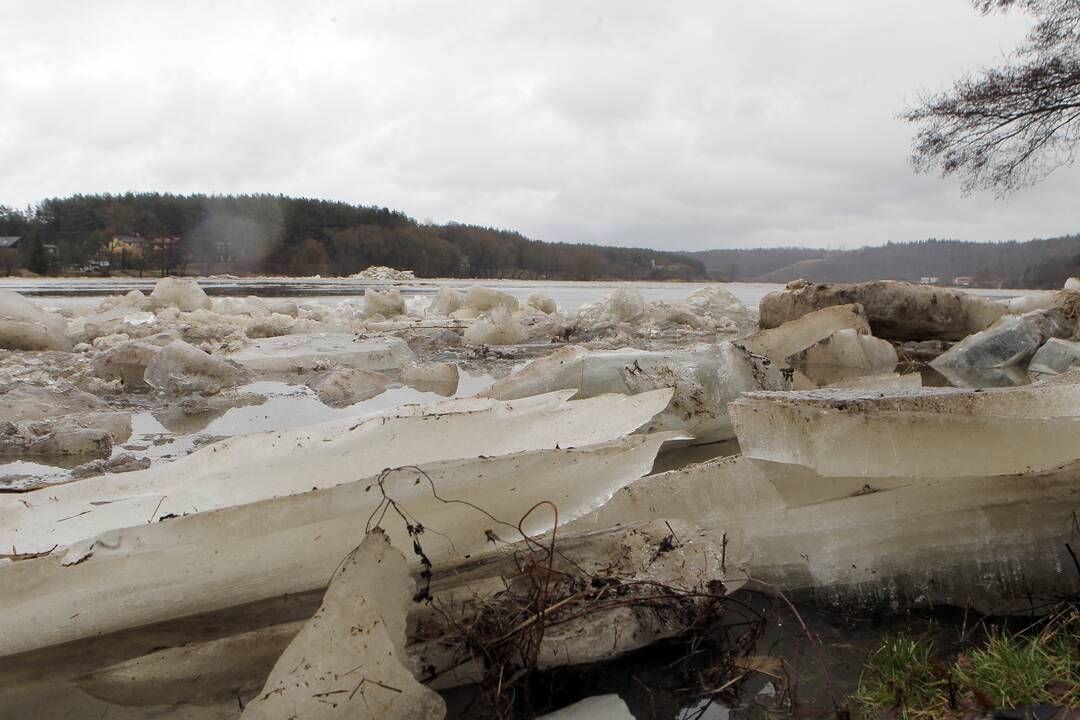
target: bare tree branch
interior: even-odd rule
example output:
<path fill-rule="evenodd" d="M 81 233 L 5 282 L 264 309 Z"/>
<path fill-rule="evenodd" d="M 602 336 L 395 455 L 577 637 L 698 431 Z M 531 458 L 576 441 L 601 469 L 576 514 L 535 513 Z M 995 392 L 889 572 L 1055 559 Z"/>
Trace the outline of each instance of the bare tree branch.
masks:
<path fill-rule="evenodd" d="M 1016 9 L 1034 14 L 1036 23 L 1010 64 L 958 80 L 950 91 L 922 97 L 919 104 L 901 116 L 919 127 L 913 143 L 912 164 L 919 173 L 938 169 L 943 176 L 959 175 L 965 192 L 988 188 L 1003 196 L 1040 180 L 1055 169 L 1072 162 L 1080 139 L 1080 0 L 975 0 L 976 7 L 983 13 Z"/>

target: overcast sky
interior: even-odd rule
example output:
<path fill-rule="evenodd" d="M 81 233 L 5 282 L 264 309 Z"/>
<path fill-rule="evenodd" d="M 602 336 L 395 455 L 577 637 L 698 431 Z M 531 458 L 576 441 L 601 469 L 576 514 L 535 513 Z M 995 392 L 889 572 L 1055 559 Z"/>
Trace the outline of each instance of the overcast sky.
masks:
<path fill-rule="evenodd" d="M 912 174 L 908 161 L 912 128 L 895 118 L 923 90 L 943 89 L 959 73 L 997 62 L 1020 41 L 1030 21 L 1024 15 L 981 17 L 966 0 L 790 0 L 647 2 L 466 1 L 446 2 L 146 2 L 3 0 L 0 24 L 0 204 L 23 206 L 48 196 L 126 190 L 284 193 L 395 207 L 421 220 L 466 222 L 512 228 L 538 239 L 688 249 L 768 245 L 855 246 L 936 236 L 980 240 L 1025 239 L 1080 231 L 1080 168 L 1066 168 L 1007 202 L 986 194 L 963 198 L 956 181 Z"/>

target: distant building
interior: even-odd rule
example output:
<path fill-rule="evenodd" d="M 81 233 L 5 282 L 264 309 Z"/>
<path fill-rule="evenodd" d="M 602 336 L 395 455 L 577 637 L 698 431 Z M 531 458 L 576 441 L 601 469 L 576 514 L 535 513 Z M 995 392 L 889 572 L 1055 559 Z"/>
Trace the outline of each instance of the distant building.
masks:
<path fill-rule="evenodd" d="M 933 285 L 940 284 L 941 281 L 939 277 L 935 276 L 924 276 L 920 278 L 920 283 L 926 285 Z"/>
<path fill-rule="evenodd" d="M 11 275 L 12 271 L 19 267 L 20 261 L 21 236 L 0 236 L 0 269 L 7 275 Z"/>
<path fill-rule="evenodd" d="M 960 287 L 970 287 L 976 284 L 976 281 L 974 277 L 966 276 L 960 276 L 955 278 L 954 279 L 954 285 Z"/>

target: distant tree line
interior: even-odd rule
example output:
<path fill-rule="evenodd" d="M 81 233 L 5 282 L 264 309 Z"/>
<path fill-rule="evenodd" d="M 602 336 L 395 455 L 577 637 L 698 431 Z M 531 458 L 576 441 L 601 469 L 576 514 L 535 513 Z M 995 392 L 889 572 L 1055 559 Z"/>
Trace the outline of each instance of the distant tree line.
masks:
<path fill-rule="evenodd" d="M 589 280 L 610 279 L 647 280 L 695 280 L 707 277 L 701 261 L 672 252 L 538 241 L 512 231 L 452 223 L 444 225 L 421 224 L 399 211 L 323 200 L 269 195 L 181 195 L 157 193 L 129 193 L 120 195 L 100 194 L 47 199 L 24 211 L 0 206 L 0 235 L 21 235 L 22 264 L 39 272 L 60 270 L 109 272 L 122 269 L 158 274 L 259 273 L 289 275 L 350 275 L 374 264 L 413 270 L 420 277 L 452 277 Z"/>
<path fill-rule="evenodd" d="M 1002 242 L 979 242 L 937 239 L 833 251 L 805 248 L 726 249 L 686 253 L 702 261 L 712 276 L 724 280 L 783 282 L 801 278 L 816 282 L 850 282 L 880 279 L 918 281 L 924 277 L 939 277 L 945 283 L 951 283 L 958 277 L 971 277 L 977 285 L 992 287 L 1041 288 L 1060 288 L 1067 277 L 1080 276 L 1080 234 L 1046 239 Z"/>

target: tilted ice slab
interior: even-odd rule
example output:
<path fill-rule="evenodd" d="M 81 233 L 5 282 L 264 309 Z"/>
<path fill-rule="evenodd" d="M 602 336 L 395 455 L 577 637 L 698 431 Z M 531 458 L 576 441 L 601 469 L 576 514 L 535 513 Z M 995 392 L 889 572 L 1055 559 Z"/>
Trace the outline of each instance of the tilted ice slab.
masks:
<path fill-rule="evenodd" d="M 415 586 L 403 556 L 388 545 L 384 533 L 371 532 L 344 560 L 331 581 L 320 608 L 280 656 L 258 697 L 244 707 L 243 720 L 280 720 L 291 717 L 313 720 L 378 720 L 382 718 L 437 719 L 445 716 L 445 703 L 437 693 L 419 683 L 405 666 L 406 617 Z"/>
<path fill-rule="evenodd" d="M 481 396 L 505 399 L 519 398 L 560 389 L 574 389 L 579 397 L 591 397 L 605 393 L 638 393 L 665 387 L 675 389 L 670 404 L 644 427 L 643 431 L 677 431 L 690 433 L 698 443 L 706 443 L 729 439 L 734 436 L 726 405 L 742 392 L 765 389 L 780 390 L 787 384 L 775 363 L 755 357 L 736 345 L 726 342 L 683 351 L 646 351 L 631 349 L 608 351 L 590 351 L 578 346 L 572 346 L 531 362 L 523 368 L 498 381 Z"/>
<path fill-rule="evenodd" d="M 668 404 L 672 392 L 665 389 L 634 396 L 610 395 L 570 402 L 571 390 L 518 400 L 456 399 L 429 405 L 402 406 L 352 418 L 284 431 L 238 436 L 210 445 L 174 462 L 141 471 L 97 477 L 16 496 L 0 495 L 0 549 L 20 555 L 46 552 L 113 529 L 152 522 L 158 519 L 220 508 L 337 485 L 378 474 L 384 468 L 426 464 L 449 459 L 504 455 L 528 450 L 586 445 L 618 439 L 645 424 Z"/>
<path fill-rule="evenodd" d="M 404 340 L 390 336 L 362 338 L 350 333 L 313 333 L 302 335 L 289 335 L 256 340 L 241 350 L 225 357 L 257 372 L 302 374 L 340 367 L 374 370 L 396 369 L 417 359 Z"/>
<path fill-rule="evenodd" d="M 749 393 L 729 406 L 744 455 L 754 458 L 806 466 L 823 475 L 843 476 L 939 478 L 961 476 L 993 476 L 1047 470 L 1076 459 L 1080 445 L 1080 383 L 1066 383 L 990 389 L 980 391 L 949 388 L 870 391 L 821 390 L 786 393 Z"/>
<path fill-rule="evenodd" d="M 1050 338 L 1070 337 L 1076 332 L 1076 322 L 1057 309 L 1031 311 L 1023 315 L 1006 317 L 987 329 L 969 336 L 933 360 L 929 365 L 944 373 L 951 369 L 963 370 L 971 368 L 982 369 L 999 368 L 1022 364 L 1031 358 L 1039 347 Z"/>
<path fill-rule="evenodd" d="M 1037 350 L 1028 367 L 1028 373 L 1047 375 L 1059 374 L 1080 363 L 1080 342 L 1051 338 Z"/>
<path fill-rule="evenodd" d="M 508 455 L 443 461 L 424 465 L 424 473 L 405 468 L 337 486 L 153 522 L 153 511 L 136 525 L 108 531 L 48 555 L 0 564 L 0 587 L 4 588 L 4 613 L 0 614 L 0 657 L 111 632 L 324 588 L 343 557 L 362 540 L 368 526 L 382 525 L 395 547 L 411 552 L 413 539 L 405 522 L 425 527 L 421 539 L 425 554 L 435 563 L 496 550 L 491 533 L 508 543 L 522 539 L 517 522 L 527 536 L 551 530 L 552 513 L 529 512 L 537 503 L 550 502 L 558 506 L 560 523 L 568 522 L 601 506 L 615 492 L 648 472 L 668 434 L 656 433 L 575 448 L 535 450 Z M 303 476 L 312 481 L 320 475 L 315 468 Z M 397 504 L 388 508 L 383 493 Z M 409 560 L 418 565 L 421 559 L 410 553 Z M 619 415 L 619 409 L 608 407 L 608 414 Z M 251 482 L 262 479 L 256 471 Z"/>
<path fill-rule="evenodd" d="M 784 362 L 790 357 L 816 344 L 841 330 L 853 330 L 860 335 L 870 335 L 870 328 L 861 304 L 845 304 L 820 309 L 788 321 L 777 327 L 762 330 L 738 342 L 754 353 L 766 356 L 778 362 Z"/>

